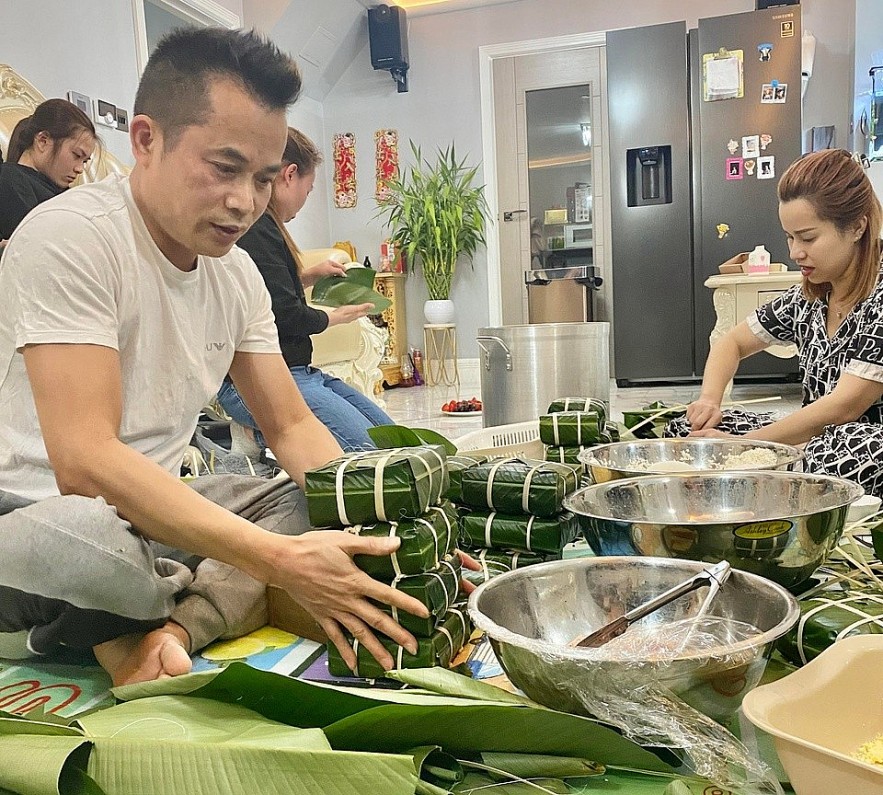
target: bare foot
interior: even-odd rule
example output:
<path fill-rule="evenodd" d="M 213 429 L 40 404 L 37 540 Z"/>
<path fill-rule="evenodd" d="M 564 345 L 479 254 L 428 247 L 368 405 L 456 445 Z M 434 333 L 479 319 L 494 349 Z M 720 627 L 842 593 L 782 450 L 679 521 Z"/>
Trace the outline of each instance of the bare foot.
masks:
<path fill-rule="evenodd" d="M 163 627 L 143 635 L 127 635 L 92 647 L 97 660 L 110 675 L 114 686 L 136 683 L 186 674 L 191 670 L 192 663 L 187 650 L 189 639 L 184 629 L 170 622 Z"/>

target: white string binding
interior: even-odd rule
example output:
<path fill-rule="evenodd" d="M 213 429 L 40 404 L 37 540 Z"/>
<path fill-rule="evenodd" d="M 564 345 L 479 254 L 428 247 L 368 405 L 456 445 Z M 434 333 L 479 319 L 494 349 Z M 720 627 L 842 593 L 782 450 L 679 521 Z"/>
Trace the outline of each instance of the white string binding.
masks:
<path fill-rule="evenodd" d="M 533 524 L 537 516 L 531 515 L 528 521 L 526 529 L 526 547 L 528 551 L 533 552 L 531 545 L 531 536 Z"/>
<path fill-rule="evenodd" d="M 503 458 L 494 464 L 489 471 L 486 489 L 486 499 L 488 507 L 495 510 L 495 506 L 493 500 L 493 486 L 495 477 L 498 470 L 503 466 L 518 461 L 518 458 Z"/>
<path fill-rule="evenodd" d="M 493 521 L 496 515 L 496 511 L 493 511 L 487 516 L 485 524 L 485 534 L 484 532 L 485 547 L 492 547 L 492 527 Z"/>

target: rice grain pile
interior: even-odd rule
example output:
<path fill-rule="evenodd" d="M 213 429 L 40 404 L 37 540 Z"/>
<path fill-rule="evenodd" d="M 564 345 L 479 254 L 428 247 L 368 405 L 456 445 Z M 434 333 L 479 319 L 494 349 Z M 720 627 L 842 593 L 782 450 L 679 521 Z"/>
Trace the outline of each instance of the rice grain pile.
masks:
<path fill-rule="evenodd" d="M 729 454 L 719 461 L 713 461 L 701 464 L 692 460 L 692 456 L 689 450 L 684 450 L 680 460 L 676 459 L 658 462 L 640 461 L 631 462 L 629 468 L 636 471 L 645 471 L 659 473 L 735 470 L 768 469 L 776 466 L 778 462 L 778 457 L 775 451 L 770 449 L 757 447 L 738 452 Z"/>
<path fill-rule="evenodd" d="M 864 744 L 856 751 L 852 755 L 856 760 L 870 764 L 883 765 L 883 734 L 880 734 L 872 740 Z"/>

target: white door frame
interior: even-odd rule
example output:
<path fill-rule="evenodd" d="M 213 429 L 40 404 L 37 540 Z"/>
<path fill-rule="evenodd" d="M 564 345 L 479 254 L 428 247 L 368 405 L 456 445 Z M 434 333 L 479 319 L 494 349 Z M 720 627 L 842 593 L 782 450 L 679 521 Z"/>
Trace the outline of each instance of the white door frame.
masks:
<path fill-rule="evenodd" d="M 155 4 L 181 15 L 200 26 L 217 26 L 233 29 L 241 27 L 241 20 L 238 15 L 213 0 L 150 0 Z M 139 76 L 143 71 L 149 56 L 143 0 L 131 0 L 135 31 L 136 62 Z"/>
<path fill-rule="evenodd" d="M 479 47 L 479 65 L 482 143 L 484 180 L 489 189 L 486 193 L 491 221 L 486 228 L 486 243 L 489 327 L 502 325 L 502 300 L 499 231 L 500 214 L 497 195 L 496 142 L 494 111 L 493 76 L 493 61 L 499 58 L 606 45 L 606 31 L 600 31 L 484 46 Z"/>

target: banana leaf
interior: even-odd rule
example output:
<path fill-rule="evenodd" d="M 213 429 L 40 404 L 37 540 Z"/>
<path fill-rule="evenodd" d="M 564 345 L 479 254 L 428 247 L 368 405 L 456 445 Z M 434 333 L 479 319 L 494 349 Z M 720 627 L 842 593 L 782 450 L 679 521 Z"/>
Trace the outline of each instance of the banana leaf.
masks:
<path fill-rule="evenodd" d="M 561 446 L 577 446 L 602 443 L 605 430 L 605 417 L 594 411 L 581 412 L 577 411 L 551 413 L 539 417 L 539 428 L 540 438 L 543 444 Z"/>
<path fill-rule="evenodd" d="M 664 429 L 668 422 L 682 416 L 686 413 L 686 409 L 678 408 L 669 409 L 663 402 L 655 401 L 640 409 L 623 412 L 623 426 L 630 431 L 637 426 L 641 426 L 632 433 L 635 438 L 661 438 Z M 658 414 L 651 422 L 644 422 Z"/>
<path fill-rule="evenodd" d="M 441 434 L 431 429 L 413 428 L 400 425 L 380 425 L 367 428 L 367 433 L 376 446 L 380 449 L 386 449 L 398 447 L 414 447 L 424 445 L 439 445 L 443 447 L 449 457 L 457 454 L 457 448 L 453 443 Z"/>
<path fill-rule="evenodd" d="M 551 414 L 561 412 L 584 411 L 593 411 L 599 414 L 605 421 L 609 415 L 609 406 L 605 401 L 594 398 L 571 398 L 558 398 L 552 401 L 549 406 L 546 413 Z"/>
<path fill-rule="evenodd" d="M 146 793 L 153 795 L 250 795 L 256 793 L 312 794 L 319 792 L 383 795 L 412 795 L 417 778 L 411 756 L 333 751 L 320 728 L 302 729 L 271 721 L 250 709 L 209 699 L 166 695 L 137 700 L 94 713 L 77 721 L 80 726 L 59 734 L 60 726 L 47 733 L 43 725 L 27 721 L 9 721 L 5 731 L 18 728 L 18 733 L 0 736 L 0 784 L 22 795 L 84 795 Z M 79 751 L 92 746 L 87 760 Z M 74 765 L 79 761 L 86 772 Z"/>
<path fill-rule="evenodd" d="M 437 666 L 446 668 L 462 648 L 471 631 L 471 624 L 462 611 L 451 610 L 435 626 L 430 637 L 417 637 L 417 653 L 412 654 L 389 639 L 381 636 L 380 641 L 393 657 L 397 668 L 425 668 Z M 357 658 L 356 668 L 351 672 L 336 647 L 328 643 L 328 671 L 333 676 L 355 676 L 370 679 L 384 677 L 387 672 L 365 647 L 356 644 L 352 639 L 348 638 Z"/>
<path fill-rule="evenodd" d="M 327 276 L 319 279 L 313 287 L 310 301 L 315 304 L 333 307 L 366 303 L 374 304 L 371 314 L 377 314 L 391 306 L 391 300 L 372 289 L 376 273 L 372 269 L 355 267 L 348 270 L 345 276 Z"/>
<path fill-rule="evenodd" d="M 250 668 L 235 661 L 223 669 L 114 689 L 115 696 L 124 699 L 142 698 L 163 693 L 185 693 L 241 705 L 274 720 L 305 728 L 322 727 L 333 748 L 391 753 L 404 752 L 419 745 L 439 745 L 451 754 L 497 751 L 546 754 L 590 758 L 603 764 L 671 774 L 674 770 L 654 754 L 597 721 L 536 706 L 470 697 L 458 683 L 466 678 L 450 672 L 426 671 L 390 672 L 396 678 L 420 675 L 422 683 L 434 685 L 452 695 L 404 690 L 356 689 L 316 684 Z M 512 698 L 500 690 L 498 699 Z"/>
<path fill-rule="evenodd" d="M 462 503 L 474 508 L 487 508 L 510 514 L 531 514 L 544 517 L 553 516 L 561 511 L 564 497 L 578 487 L 579 479 L 576 469 L 570 465 L 536 461 L 514 457 L 489 462 L 464 470 L 461 475 Z"/>
<path fill-rule="evenodd" d="M 434 445 L 365 451 L 347 454 L 305 474 L 305 486 L 310 522 L 313 527 L 343 527 L 380 521 L 398 521 L 405 518 L 417 518 L 426 512 L 430 505 L 436 505 L 448 488 L 448 478 L 445 463 L 446 454 L 442 447 Z"/>
<path fill-rule="evenodd" d="M 529 781 L 508 781 L 501 783 L 492 776 L 474 772 L 469 772 L 463 781 L 456 785 L 453 792 L 458 794 L 469 795 L 473 793 L 477 795 L 536 795 L 545 792 L 554 795 L 570 795 L 574 792 L 567 784 L 559 779 L 552 779 L 540 778 Z"/>
<path fill-rule="evenodd" d="M 503 771 L 510 777 L 527 778 L 554 778 L 558 779 L 588 777 L 605 774 L 605 767 L 593 761 L 578 758 L 535 754 L 504 753 L 486 752 L 478 755 L 478 761 L 487 767 Z M 493 779 L 500 781 L 507 779 L 493 772 L 486 771 Z"/>
<path fill-rule="evenodd" d="M 543 518 L 532 516 L 512 516 L 494 512 L 475 511 L 460 516 L 460 532 L 464 545 L 482 548 L 516 550 L 539 555 L 561 556 L 563 548 L 577 537 L 579 528 L 575 515 L 565 511 L 553 517 Z"/>
<path fill-rule="evenodd" d="M 389 556 L 365 555 L 354 555 L 354 563 L 371 577 L 388 582 L 402 575 L 415 575 L 437 567 L 440 561 L 452 552 L 457 542 L 458 517 L 451 503 L 446 502 L 439 506 L 433 506 L 420 518 L 389 523 L 385 522 L 346 528 L 353 534 L 372 537 L 399 537 L 401 546 Z"/>
<path fill-rule="evenodd" d="M 463 780 L 465 774 L 462 765 L 453 757 L 445 752 L 438 746 L 422 746 L 410 750 L 417 771 L 420 778 L 417 788 L 417 795 L 436 795 L 436 793 L 449 792 L 451 787 Z"/>
<path fill-rule="evenodd" d="M 484 463 L 488 460 L 487 456 L 481 455 L 471 455 L 467 453 L 461 454 L 449 455 L 446 462 L 447 463 L 450 485 L 446 497 L 456 503 L 460 503 L 462 496 L 461 488 L 462 472 L 465 470 Z"/>

